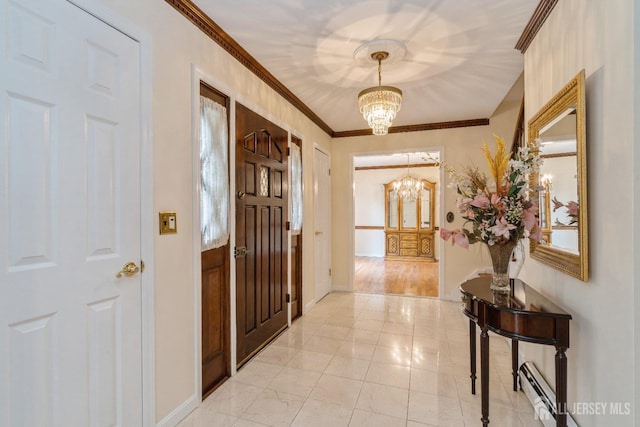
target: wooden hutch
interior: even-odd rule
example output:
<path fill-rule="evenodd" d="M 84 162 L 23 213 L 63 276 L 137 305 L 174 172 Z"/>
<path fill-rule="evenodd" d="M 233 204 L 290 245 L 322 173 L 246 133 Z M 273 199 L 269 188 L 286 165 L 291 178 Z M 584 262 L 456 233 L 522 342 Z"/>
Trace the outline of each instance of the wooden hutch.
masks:
<path fill-rule="evenodd" d="M 435 183 L 422 179 L 423 189 L 418 199 L 414 201 L 404 200 L 396 196 L 392 182 L 385 185 L 385 257 L 391 259 L 408 259 L 428 261 L 435 261 L 434 235 L 435 231 L 434 217 Z"/>

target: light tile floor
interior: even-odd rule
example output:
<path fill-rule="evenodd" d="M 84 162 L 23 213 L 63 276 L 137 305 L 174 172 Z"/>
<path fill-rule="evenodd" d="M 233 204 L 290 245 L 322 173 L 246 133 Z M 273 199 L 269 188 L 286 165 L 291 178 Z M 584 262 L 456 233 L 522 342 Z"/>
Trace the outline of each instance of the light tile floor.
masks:
<path fill-rule="evenodd" d="M 460 312 L 460 304 L 433 299 L 351 293 L 332 293 L 321 301 L 210 396 L 181 423 L 179 427 L 248 427 L 252 426 L 355 427 L 481 426 L 479 382 L 477 396 L 470 393 L 468 319 Z M 505 338 L 491 335 L 490 404 L 491 427 L 520 427 L 541 426 L 523 392 L 512 392 L 511 353 Z"/>

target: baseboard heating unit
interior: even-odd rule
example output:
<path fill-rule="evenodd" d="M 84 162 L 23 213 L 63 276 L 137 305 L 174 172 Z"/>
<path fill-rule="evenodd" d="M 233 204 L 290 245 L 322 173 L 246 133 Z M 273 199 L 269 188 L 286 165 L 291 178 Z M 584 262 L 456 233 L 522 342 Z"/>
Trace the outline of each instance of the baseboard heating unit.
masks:
<path fill-rule="evenodd" d="M 556 426 L 556 400 L 555 392 L 551 389 L 542 376 L 532 363 L 526 362 L 520 366 L 519 371 L 520 385 L 525 394 L 533 405 L 535 418 L 540 420 L 545 427 L 551 427 Z M 578 427 L 571 414 L 567 414 L 567 427 Z"/>

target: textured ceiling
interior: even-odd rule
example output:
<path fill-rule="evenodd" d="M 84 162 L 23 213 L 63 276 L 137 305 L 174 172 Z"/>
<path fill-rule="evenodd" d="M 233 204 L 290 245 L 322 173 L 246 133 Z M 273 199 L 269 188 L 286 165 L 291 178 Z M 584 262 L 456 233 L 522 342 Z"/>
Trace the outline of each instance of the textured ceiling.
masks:
<path fill-rule="evenodd" d="M 363 89 L 377 84 L 377 65 L 361 66 L 354 59 L 354 51 L 364 42 L 376 39 L 396 39 L 406 44 L 407 52 L 404 60 L 382 65 L 382 84 L 397 86 L 405 93 L 401 110 L 394 121 L 394 126 L 486 118 L 490 116 L 523 70 L 523 56 L 514 47 L 538 4 L 533 0 L 294 0 L 195 0 L 195 4 L 223 29 L 335 131 L 364 129 L 368 126 L 358 111 L 357 94 Z"/>

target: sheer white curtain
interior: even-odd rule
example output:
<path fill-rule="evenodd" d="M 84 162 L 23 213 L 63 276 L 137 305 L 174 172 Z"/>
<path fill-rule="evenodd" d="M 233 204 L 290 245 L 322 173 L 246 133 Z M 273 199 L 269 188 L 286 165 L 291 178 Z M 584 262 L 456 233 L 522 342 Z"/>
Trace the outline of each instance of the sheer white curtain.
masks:
<path fill-rule="evenodd" d="M 226 108 L 208 98 L 201 96 L 200 101 L 201 118 L 200 147 L 201 189 L 200 193 L 201 235 L 202 251 L 220 247 L 226 245 L 229 239 L 229 191 L 228 168 L 228 146 L 227 115 Z"/>
<path fill-rule="evenodd" d="M 294 233 L 299 233 L 302 227 L 303 211 L 302 188 L 302 169 L 301 148 L 296 144 L 291 144 L 291 228 Z"/>

